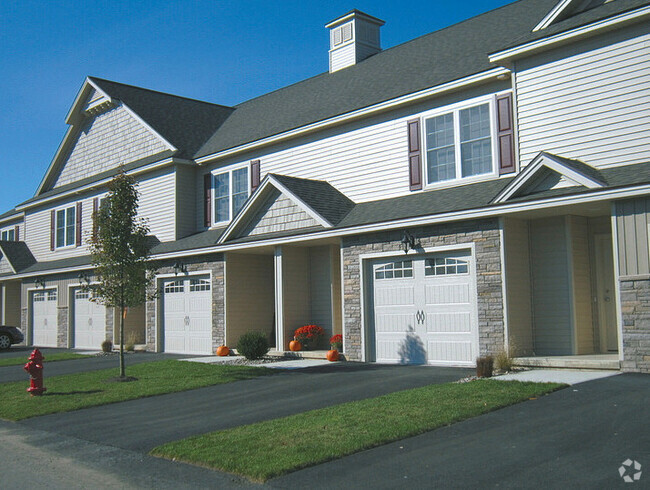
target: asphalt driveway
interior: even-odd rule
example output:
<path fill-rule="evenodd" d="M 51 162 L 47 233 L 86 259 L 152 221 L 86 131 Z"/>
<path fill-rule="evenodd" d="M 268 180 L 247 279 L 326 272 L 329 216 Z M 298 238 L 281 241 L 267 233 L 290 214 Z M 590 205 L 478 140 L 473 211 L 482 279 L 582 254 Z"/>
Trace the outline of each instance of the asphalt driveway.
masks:
<path fill-rule="evenodd" d="M 60 434 L 131 450 L 146 452 L 160 444 L 193 435 L 285 416 L 327 406 L 381 395 L 387 393 L 431 384 L 454 381 L 470 374 L 473 370 L 454 368 L 435 368 L 424 366 L 394 366 L 354 363 L 342 363 L 293 371 L 281 371 L 274 375 L 243 381 L 85 409 L 80 411 L 49 415 L 26 420 L 20 424 L 40 430 L 54 430 Z"/>

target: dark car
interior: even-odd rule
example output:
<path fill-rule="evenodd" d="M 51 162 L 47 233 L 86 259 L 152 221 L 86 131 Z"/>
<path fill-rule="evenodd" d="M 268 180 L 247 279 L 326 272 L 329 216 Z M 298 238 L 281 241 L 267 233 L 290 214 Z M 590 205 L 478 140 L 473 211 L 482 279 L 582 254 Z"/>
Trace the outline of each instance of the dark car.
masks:
<path fill-rule="evenodd" d="M 24 336 L 21 331 L 17 328 L 12 326 L 0 326 L 0 350 L 4 350 L 9 349 L 12 344 L 16 344 L 21 342 L 24 340 Z"/>

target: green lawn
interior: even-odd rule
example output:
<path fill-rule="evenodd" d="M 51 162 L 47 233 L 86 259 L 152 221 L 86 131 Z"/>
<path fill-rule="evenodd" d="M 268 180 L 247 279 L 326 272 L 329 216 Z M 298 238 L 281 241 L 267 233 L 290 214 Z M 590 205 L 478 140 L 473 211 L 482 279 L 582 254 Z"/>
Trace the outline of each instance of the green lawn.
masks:
<path fill-rule="evenodd" d="M 45 356 L 45 363 L 58 361 L 69 360 L 84 358 L 90 357 L 89 355 L 66 352 L 64 353 L 58 353 L 50 354 Z M 28 358 L 31 352 L 29 353 L 26 352 L 24 357 L 16 357 L 0 359 L 0 367 L 19 365 L 23 365 L 28 362 Z"/>
<path fill-rule="evenodd" d="M 47 414 L 70 411 L 88 407 L 157 395 L 242 380 L 273 373 L 271 369 L 259 367 L 215 365 L 173 360 L 160 361 L 127 366 L 126 372 L 128 376 L 137 377 L 138 381 L 126 382 L 107 382 L 107 380 L 119 375 L 119 368 L 87 372 L 79 374 L 45 378 L 46 393 L 40 397 L 31 397 L 26 391 L 30 381 L 4 383 L 0 384 L 0 418 L 14 421 Z"/>
<path fill-rule="evenodd" d="M 153 455 L 170 458 L 244 476 L 255 481 L 261 481 L 309 466 L 321 463 L 393 441 L 416 435 L 500 408 L 546 394 L 565 386 L 560 384 L 523 383 L 514 381 L 478 380 L 471 383 L 434 385 L 390 394 L 376 398 L 352 402 L 282 418 L 192 437 L 160 446 L 151 450 Z"/>

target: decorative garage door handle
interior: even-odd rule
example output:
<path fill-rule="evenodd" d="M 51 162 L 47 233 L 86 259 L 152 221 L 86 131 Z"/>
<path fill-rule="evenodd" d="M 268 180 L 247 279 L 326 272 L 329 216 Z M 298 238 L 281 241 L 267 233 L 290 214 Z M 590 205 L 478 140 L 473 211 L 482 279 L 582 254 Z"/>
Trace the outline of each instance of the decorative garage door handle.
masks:
<path fill-rule="evenodd" d="M 187 315 L 184 319 L 184 324 L 187 326 L 191 325 L 190 324 L 190 317 L 188 316 Z"/>
<path fill-rule="evenodd" d="M 93 322 L 92 323 L 92 319 L 90 316 L 88 319 L 88 326 L 92 326 Z"/>
<path fill-rule="evenodd" d="M 425 312 L 422 310 L 418 310 L 416 313 L 416 318 L 417 324 L 421 324 L 420 323 L 424 324 L 426 316 Z"/>

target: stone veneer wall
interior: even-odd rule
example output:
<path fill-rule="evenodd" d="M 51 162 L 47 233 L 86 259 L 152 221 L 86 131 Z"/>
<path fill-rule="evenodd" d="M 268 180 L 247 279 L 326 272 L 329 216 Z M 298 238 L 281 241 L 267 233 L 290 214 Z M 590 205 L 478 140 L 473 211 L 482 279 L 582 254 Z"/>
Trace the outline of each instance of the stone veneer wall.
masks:
<path fill-rule="evenodd" d="M 650 279 L 638 280 L 630 280 L 620 279 L 621 306 L 623 321 L 622 333 L 623 357 L 621 367 L 622 371 L 650 373 Z"/>
<path fill-rule="evenodd" d="M 415 228 L 408 229 L 422 248 L 474 243 L 475 249 L 476 274 L 478 303 L 479 352 L 481 356 L 499 352 L 504 346 L 504 317 L 500 249 L 500 236 L 498 220 L 494 219 Z M 401 242 L 403 229 L 344 238 L 342 242 L 344 302 L 344 350 L 348 359 L 359 360 L 363 359 L 362 345 L 363 327 L 361 323 L 361 312 L 360 255 L 385 252 L 395 252 L 404 256 Z M 409 257 L 414 257 L 414 252 L 409 252 Z"/>
<path fill-rule="evenodd" d="M 57 306 L 57 347 L 63 348 L 70 347 L 69 342 L 70 325 L 69 324 L 69 310 L 68 306 Z"/>
<path fill-rule="evenodd" d="M 219 346 L 224 344 L 225 322 L 225 307 L 224 298 L 225 290 L 224 261 L 223 254 L 212 254 L 198 257 L 189 257 L 181 259 L 189 274 L 198 271 L 212 271 L 212 282 L 211 286 L 212 296 L 212 336 L 213 352 Z M 156 319 L 162 298 L 159 293 L 158 299 L 147 301 L 146 306 L 146 342 L 147 350 L 156 351 Z M 173 266 L 177 259 L 161 262 L 157 274 L 174 274 Z M 160 283 L 155 286 L 160 288 Z M 179 274 L 179 278 L 184 277 Z"/>

